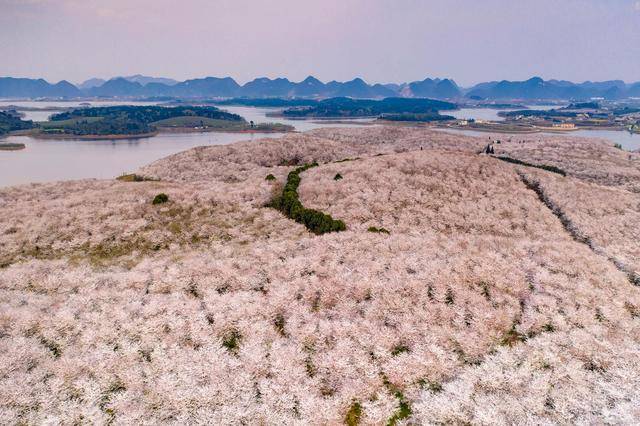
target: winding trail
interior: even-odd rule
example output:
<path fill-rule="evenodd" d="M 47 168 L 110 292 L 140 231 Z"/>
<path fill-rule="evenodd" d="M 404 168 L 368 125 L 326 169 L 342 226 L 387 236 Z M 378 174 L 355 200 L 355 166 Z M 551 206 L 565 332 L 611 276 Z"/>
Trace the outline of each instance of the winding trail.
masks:
<path fill-rule="evenodd" d="M 538 198 L 559 220 L 564 228 L 571 236 L 576 241 L 585 244 L 597 255 L 604 257 L 614 264 L 617 269 L 625 274 L 630 283 L 636 286 L 640 286 L 640 275 L 631 269 L 618 259 L 609 255 L 601 248 L 596 245 L 591 238 L 583 233 L 573 222 L 568 216 L 548 195 L 545 191 L 540 182 L 529 177 L 520 171 L 516 171 L 526 187 L 536 193 Z"/>

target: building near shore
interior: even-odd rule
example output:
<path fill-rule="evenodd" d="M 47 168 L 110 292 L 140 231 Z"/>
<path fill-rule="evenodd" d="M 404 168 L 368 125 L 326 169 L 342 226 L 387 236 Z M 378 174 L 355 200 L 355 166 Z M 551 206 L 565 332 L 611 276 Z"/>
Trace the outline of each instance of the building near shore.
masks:
<path fill-rule="evenodd" d="M 557 124 L 553 124 L 554 129 L 555 128 L 564 129 L 575 129 L 576 127 L 574 123 L 555 123 Z"/>

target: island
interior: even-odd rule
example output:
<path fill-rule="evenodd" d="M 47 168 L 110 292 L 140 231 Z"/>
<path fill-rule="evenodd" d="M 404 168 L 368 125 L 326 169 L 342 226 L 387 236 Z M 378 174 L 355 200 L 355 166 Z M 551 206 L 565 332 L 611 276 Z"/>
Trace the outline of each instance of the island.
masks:
<path fill-rule="evenodd" d="M 386 98 L 381 100 L 363 99 L 355 99 L 343 97 L 326 99 L 311 105 L 291 107 L 284 110 L 279 114 L 287 118 L 298 119 L 310 118 L 321 119 L 352 118 L 375 118 L 387 121 L 420 121 L 425 122 L 447 120 L 453 120 L 455 117 L 440 115 L 439 111 L 457 109 L 457 105 L 448 102 L 422 98 Z"/>
<path fill-rule="evenodd" d="M 32 121 L 28 121 L 22 120 L 20 114 L 14 110 L 10 110 L 6 111 L 0 111 L 0 138 L 12 132 L 31 129 L 34 127 L 34 123 Z"/>
<path fill-rule="evenodd" d="M 49 121 L 37 123 L 30 135 L 35 137 L 69 139 L 120 139 L 141 138 L 153 136 L 160 132 L 257 132 L 263 133 L 292 131 L 294 127 L 276 123 L 258 123 L 248 122 L 240 116 L 212 106 L 139 106 L 124 105 L 120 106 L 78 108 L 50 116 Z"/>
<path fill-rule="evenodd" d="M 19 143 L 4 143 L 0 142 L 0 151 L 15 151 L 25 149 L 25 144 Z"/>

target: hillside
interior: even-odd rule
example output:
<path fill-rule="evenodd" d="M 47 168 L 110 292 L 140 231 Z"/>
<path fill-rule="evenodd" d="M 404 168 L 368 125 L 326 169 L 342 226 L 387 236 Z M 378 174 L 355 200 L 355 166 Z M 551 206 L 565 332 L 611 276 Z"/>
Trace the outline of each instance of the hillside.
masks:
<path fill-rule="evenodd" d="M 377 126 L 360 129 L 324 129 L 272 139 L 192 149 L 152 163 L 136 173 L 158 181 L 132 182 L 89 180 L 0 188 L 0 423 L 94 423 L 337 424 L 356 419 L 361 424 L 409 423 L 510 424 L 633 423 L 640 415 L 640 288 L 632 282 L 640 271 L 638 246 L 640 213 L 640 154 L 626 153 L 598 140 L 535 135 L 495 144 L 495 154 L 564 168 L 567 176 L 513 164 L 482 154 L 489 136 L 474 138 L 421 129 Z M 314 160 L 320 164 L 301 173 L 298 191 L 302 204 L 344 221 L 347 231 L 317 235 L 265 204 L 280 192 L 289 172 Z M 159 192 L 169 195 L 166 203 L 153 205 L 151 201 Z"/>
<path fill-rule="evenodd" d="M 296 106 L 288 108 L 282 111 L 282 115 L 289 118 L 305 118 L 378 117 L 393 119 L 401 119 L 404 114 L 406 119 L 417 116 L 430 117 L 438 120 L 440 110 L 452 110 L 458 107 L 454 104 L 447 102 L 429 99 L 385 98 L 381 100 L 357 99 L 341 97 L 323 100 L 310 105 Z"/>
<path fill-rule="evenodd" d="M 299 83 L 282 78 L 259 77 L 240 86 L 232 77 L 206 77 L 178 82 L 172 79 L 136 75 L 127 77 L 118 77 L 107 80 L 92 78 L 76 87 L 65 81 L 53 85 L 43 80 L 0 77 L 0 98 L 35 98 L 46 97 L 79 98 L 83 97 L 126 98 L 230 98 L 238 97 L 251 98 L 297 98 L 316 99 L 336 97 L 348 97 L 362 99 L 377 99 L 391 97 L 430 98 L 444 100 L 454 100 L 468 98 L 475 100 L 588 100 L 594 97 L 601 97 L 608 100 L 617 100 L 640 96 L 640 83 L 627 83 L 617 80 L 598 82 L 573 83 L 568 81 L 546 80 L 536 77 L 523 81 L 504 81 L 483 82 L 469 88 L 461 88 L 451 79 L 430 79 L 398 84 L 370 84 L 359 77 L 345 82 L 333 81 L 325 83 L 310 75 Z"/>
<path fill-rule="evenodd" d="M 18 116 L 10 112 L 0 111 L 0 137 L 12 131 L 21 130 L 31 129 L 34 125 L 32 121 L 28 120 L 28 121 L 23 120 Z"/>

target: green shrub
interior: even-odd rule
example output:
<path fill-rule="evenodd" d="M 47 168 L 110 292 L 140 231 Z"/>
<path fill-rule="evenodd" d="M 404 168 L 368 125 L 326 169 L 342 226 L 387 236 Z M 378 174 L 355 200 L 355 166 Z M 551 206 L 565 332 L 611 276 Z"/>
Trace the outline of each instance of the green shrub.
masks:
<path fill-rule="evenodd" d="M 362 415 L 362 406 L 358 401 L 354 401 L 350 407 L 345 417 L 344 423 L 348 426 L 356 426 L 360 423 L 360 419 Z"/>
<path fill-rule="evenodd" d="M 314 162 L 297 168 L 288 174 L 286 183 L 284 187 L 281 195 L 273 199 L 270 206 L 280 211 L 290 218 L 305 225 L 310 231 L 318 235 L 330 232 L 344 231 L 347 227 L 342 220 L 335 220 L 329 215 L 319 211 L 305 208 L 299 200 L 299 196 L 297 190 L 301 180 L 299 174 L 313 167 L 318 166 L 318 163 Z"/>
<path fill-rule="evenodd" d="M 124 174 L 116 178 L 117 180 L 125 182 L 136 182 L 151 181 L 155 181 L 159 179 L 156 179 L 147 177 L 136 174 Z"/>
<path fill-rule="evenodd" d="M 152 204 L 157 205 L 155 204 L 160 204 L 168 202 L 169 198 L 165 193 L 160 193 L 155 196 L 152 202 Z"/>
<path fill-rule="evenodd" d="M 238 330 L 234 329 L 229 329 L 222 337 L 222 341 L 223 339 L 222 345 L 232 354 L 237 355 L 240 345 L 240 341 L 242 338 L 242 336 Z"/>
<path fill-rule="evenodd" d="M 622 150 L 623 148 L 621 144 L 617 143 L 615 143 L 614 146 L 615 148 L 620 149 Z"/>
<path fill-rule="evenodd" d="M 269 181 L 273 181 L 276 180 L 275 176 L 272 174 L 268 174 L 265 178 L 265 180 Z"/>
<path fill-rule="evenodd" d="M 382 227 L 380 228 L 374 227 L 376 226 L 372 226 L 367 229 L 369 231 L 367 232 L 380 233 L 390 234 L 390 232 L 386 229 Z"/>
<path fill-rule="evenodd" d="M 335 181 L 343 179 L 342 175 L 339 173 L 338 173 L 334 176 L 334 180 L 337 180 Z"/>
<path fill-rule="evenodd" d="M 391 352 L 392 356 L 396 356 L 401 354 L 410 352 L 410 351 L 409 347 L 403 344 L 399 344 L 394 347 Z"/>

